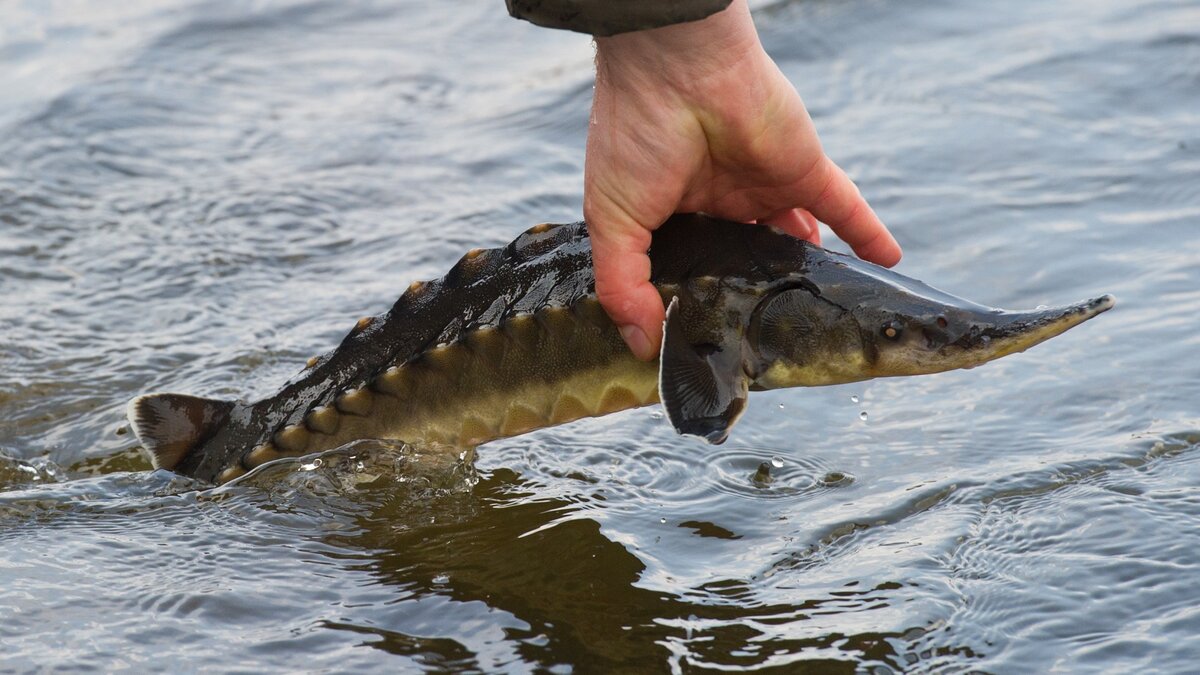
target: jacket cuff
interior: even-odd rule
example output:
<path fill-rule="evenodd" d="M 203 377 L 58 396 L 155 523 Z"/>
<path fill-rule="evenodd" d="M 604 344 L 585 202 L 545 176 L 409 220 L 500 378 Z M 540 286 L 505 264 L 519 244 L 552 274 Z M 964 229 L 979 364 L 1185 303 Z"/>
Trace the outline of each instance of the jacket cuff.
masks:
<path fill-rule="evenodd" d="M 732 0 L 506 0 L 509 13 L 514 17 L 526 20 L 541 26 L 571 30 L 602 37 L 703 19 L 726 8 Z"/>

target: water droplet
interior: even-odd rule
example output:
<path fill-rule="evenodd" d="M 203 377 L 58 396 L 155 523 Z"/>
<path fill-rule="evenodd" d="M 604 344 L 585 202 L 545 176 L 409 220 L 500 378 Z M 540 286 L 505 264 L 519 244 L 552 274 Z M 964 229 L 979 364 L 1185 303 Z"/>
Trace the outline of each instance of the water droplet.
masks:
<path fill-rule="evenodd" d="M 784 465 L 784 460 L 778 456 L 774 456 L 771 460 L 771 465 L 775 468 L 782 468 Z"/>
<path fill-rule="evenodd" d="M 851 395 L 850 399 L 852 403 L 858 403 L 860 400 L 858 395 Z"/>
<path fill-rule="evenodd" d="M 784 410 L 785 406 L 783 403 L 779 403 L 778 406 L 778 408 L 782 410 L 783 408 Z"/>
<path fill-rule="evenodd" d="M 868 415 L 867 411 L 861 411 L 859 415 L 860 420 L 864 420 L 863 421 L 867 420 L 868 416 Z"/>
<path fill-rule="evenodd" d="M 667 519 L 665 517 L 661 517 L 660 520 L 660 524 L 665 524 L 667 523 Z"/>

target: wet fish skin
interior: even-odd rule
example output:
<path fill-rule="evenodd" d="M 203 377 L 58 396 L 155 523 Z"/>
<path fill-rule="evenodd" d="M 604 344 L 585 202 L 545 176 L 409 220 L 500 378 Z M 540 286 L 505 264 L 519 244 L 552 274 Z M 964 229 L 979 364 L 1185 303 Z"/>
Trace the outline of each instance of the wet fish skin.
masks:
<path fill-rule="evenodd" d="M 677 430 L 722 443 L 745 407 L 748 390 L 832 384 L 884 376 L 919 374 L 974 366 L 1043 341 L 1111 307 L 1108 296 L 1071 307 L 1025 313 L 1001 312 L 962 300 L 883 268 L 759 227 L 692 214 L 674 216 L 655 233 L 651 249 L 652 279 L 669 307 L 660 362 L 636 361 L 596 299 L 589 241 L 584 223 L 534 226 L 504 248 L 469 251 L 442 279 L 414 283 L 387 313 L 361 320 L 335 350 L 315 359 L 275 395 L 253 403 L 218 401 L 173 394 L 136 397 L 128 406 L 131 424 L 157 466 L 219 484 L 275 458 L 333 448 L 360 438 L 388 438 L 461 448 L 543 427 L 657 402 L 661 392 L 669 418 Z"/>

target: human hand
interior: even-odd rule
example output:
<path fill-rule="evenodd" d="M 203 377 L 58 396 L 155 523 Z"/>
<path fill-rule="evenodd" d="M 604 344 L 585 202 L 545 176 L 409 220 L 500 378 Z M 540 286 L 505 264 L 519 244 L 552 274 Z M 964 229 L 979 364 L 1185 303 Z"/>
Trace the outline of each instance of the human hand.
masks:
<path fill-rule="evenodd" d="M 825 154 L 800 96 L 761 47 L 745 0 L 735 0 L 727 9 L 701 21 L 597 39 L 597 74 L 585 168 L 584 213 L 592 243 L 598 297 L 636 357 L 653 359 L 661 339 L 664 306 L 650 279 L 649 249 L 652 232 L 675 212 L 703 212 L 730 220 L 768 224 L 819 244 L 818 219 L 826 223 L 863 258 L 889 267 L 900 260 L 900 247 L 843 171 Z"/>

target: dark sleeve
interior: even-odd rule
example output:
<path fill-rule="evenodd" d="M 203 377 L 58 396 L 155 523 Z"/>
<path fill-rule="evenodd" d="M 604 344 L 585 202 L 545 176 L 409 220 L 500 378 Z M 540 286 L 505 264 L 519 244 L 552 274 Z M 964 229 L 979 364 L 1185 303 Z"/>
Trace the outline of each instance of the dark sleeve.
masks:
<path fill-rule="evenodd" d="M 599 36 L 610 36 L 620 33 L 654 28 L 702 19 L 726 8 L 732 0 L 506 0 L 509 12 L 512 16 L 546 27 L 567 29 Z"/>

